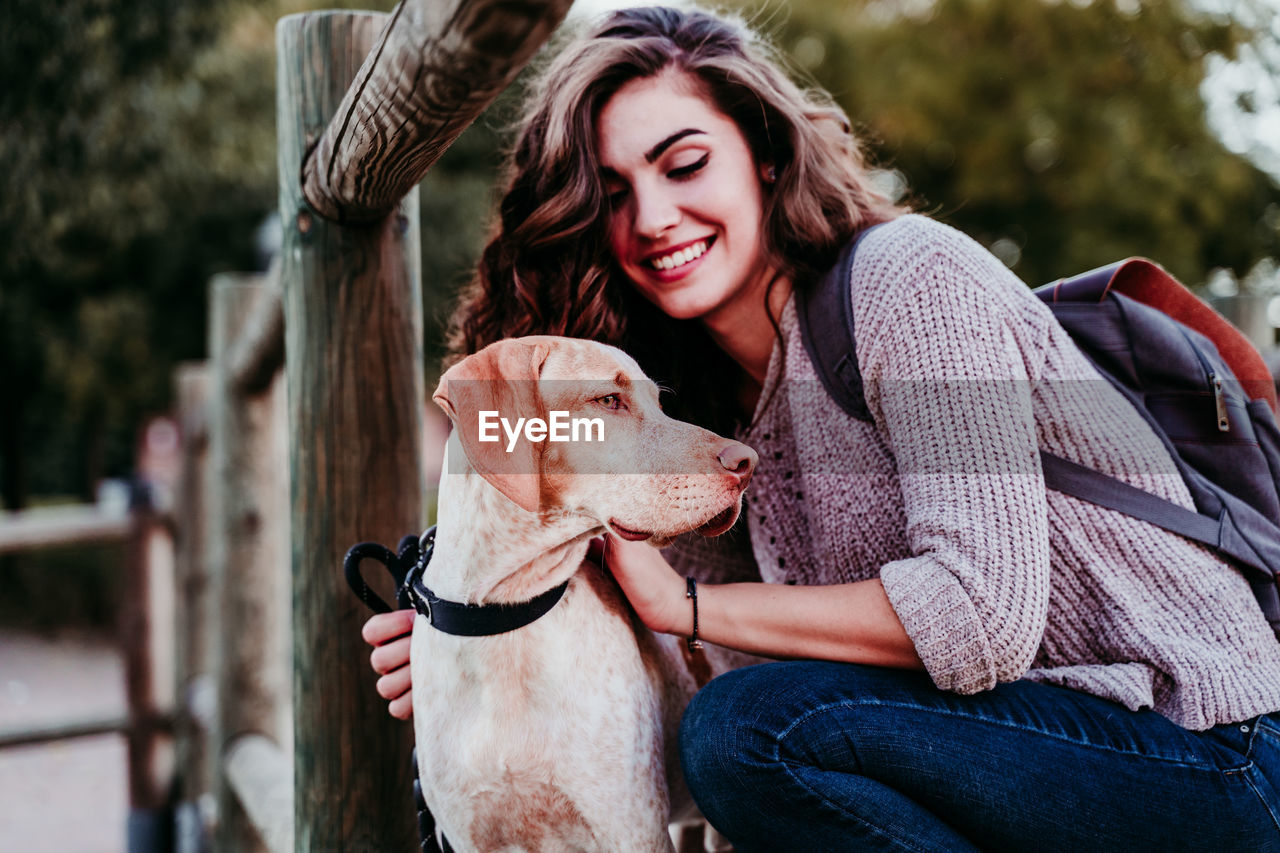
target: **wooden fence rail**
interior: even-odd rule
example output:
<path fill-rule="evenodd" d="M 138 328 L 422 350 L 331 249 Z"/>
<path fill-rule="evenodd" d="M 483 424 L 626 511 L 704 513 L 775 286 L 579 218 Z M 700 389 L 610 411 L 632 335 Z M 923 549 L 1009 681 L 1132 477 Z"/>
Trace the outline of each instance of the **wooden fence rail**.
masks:
<path fill-rule="evenodd" d="M 330 221 L 347 224 L 376 222 L 386 217 L 414 189 L 435 161 L 513 80 L 568 12 L 573 0 L 405 0 L 393 11 L 339 104 L 323 117 L 324 132 L 303 163 L 302 194 L 313 209 Z"/>
<path fill-rule="evenodd" d="M 131 725 L 130 716 L 113 714 L 61 719 L 53 722 L 46 722 L 39 725 L 28 725 L 0 728 L 0 749 L 9 747 L 24 746 L 89 736 L 125 733 Z"/>
<path fill-rule="evenodd" d="M 247 733 L 232 740 L 225 749 L 223 765 L 230 787 L 243 807 L 252 826 L 270 853 L 292 853 L 294 849 L 293 788 L 292 755 L 268 737 Z"/>
<path fill-rule="evenodd" d="M 128 796 L 130 808 L 127 824 L 129 852 L 155 850 L 159 839 L 167 834 L 165 803 L 171 768 L 169 736 L 173 728 L 172 650 L 172 597 L 173 541 L 168 518 L 151 503 L 151 494 L 141 482 L 135 484 L 128 512 L 108 512 L 97 506 L 55 507 L 0 514 L 0 553 L 89 544 L 117 543 L 125 546 L 122 606 L 116 630 L 123 656 L 127 715 L 79 716 L 0 730 L 0 749 L 109 733 L 123 734 L 126 743 Z"/>
<path fill-rule="evenodd" d="M 127 512 L 113 512 L 96 505 L 73 505 L 0 513 L 0 554 L 42 549 L 50 547 L 127 541 L 133 523 Z"/>
<path fill-rule="evenodd" d="M 226 356 L 228 374 L 234 391 L 243 395 L 253 395 L 266 390 L 284 368 L 284 321 L 280 279 L 277 268 L 264 277 L 265 293 L 256 300 L 251 313 L 244 321 L 243 328 L 235 341 L 230 343 L 230 349 Z"/>

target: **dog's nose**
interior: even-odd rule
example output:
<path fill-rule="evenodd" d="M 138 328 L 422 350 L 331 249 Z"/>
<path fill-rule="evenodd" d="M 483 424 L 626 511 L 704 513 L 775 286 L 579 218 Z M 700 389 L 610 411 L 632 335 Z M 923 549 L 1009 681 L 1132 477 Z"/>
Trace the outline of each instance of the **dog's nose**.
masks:
<path fill-rule="evenodd" d="M 744 480 L 750 476 L 758 460 L 756 452 L 745 444 L 735 442 L 722 449 L 718 455 L 718 460 L 724 469 L 737 476 L 740 480 Z"/>

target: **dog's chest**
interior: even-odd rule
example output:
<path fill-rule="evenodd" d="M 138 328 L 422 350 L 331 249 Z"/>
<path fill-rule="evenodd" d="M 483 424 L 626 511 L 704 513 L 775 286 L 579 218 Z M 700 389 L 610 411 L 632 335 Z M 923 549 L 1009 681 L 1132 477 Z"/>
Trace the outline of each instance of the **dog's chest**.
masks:
<path fill-rule="evenodd" d="M 501 839 L 517 831 L 522 839 L 543 830 L 562 842 L 588 832 L 596 844 L 569 845 L 592 850 L 614 822 L 633 820 L 643 809 L 665 815 L 665 768 L 663 764 L 661 698 L 627 623 L 608 613 L 584 591 L 571 588 L 564 601 L 542 620 L 510 634 L 486 638 L 461 638 L 440 634 L 420 618 L 413 637 L 414 712 L 420 774 L 425 797 L 445 832 L 474 839 L 480 849 L 502 849 Z M 662 803 L 639 803 L 657 791 Z M 479 843 L 481 835 L 496 843 Z"/>

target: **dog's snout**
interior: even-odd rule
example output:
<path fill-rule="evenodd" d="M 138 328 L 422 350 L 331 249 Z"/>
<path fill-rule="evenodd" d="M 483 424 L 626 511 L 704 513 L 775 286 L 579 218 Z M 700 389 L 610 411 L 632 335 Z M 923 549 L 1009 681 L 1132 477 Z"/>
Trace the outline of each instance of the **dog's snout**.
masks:
<path fill-rule="evenodd" d="M 748 478 L 754 469 L 758 458 L 756 452 L 746 445 L 735 442 L 722 449 L 718 455 L 719 462 L 725 470 L 743 479 Z"/>

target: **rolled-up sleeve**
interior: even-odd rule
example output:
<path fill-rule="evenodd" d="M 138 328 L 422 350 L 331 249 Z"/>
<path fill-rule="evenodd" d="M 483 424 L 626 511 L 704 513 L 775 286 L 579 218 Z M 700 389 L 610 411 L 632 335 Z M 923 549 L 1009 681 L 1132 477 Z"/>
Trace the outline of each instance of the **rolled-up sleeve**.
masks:
<path fill-rule="evenodd" d="M 907 519 L 907 538 L 911 556 L 883 565 L 880 574 L 886 593 L 932 679 L 942 689 L 971 694 L 1020 677 L 1031 666 L 1045 629 L 1050 583 L 1047 507 L 1032 411 L 1037 326 L 1025 287 L 968 239 L 943 235 L 943 244 L 915 256 L 889 289 L 863 305 L 857 345 L 869 406 L 895 457 Z"/>

